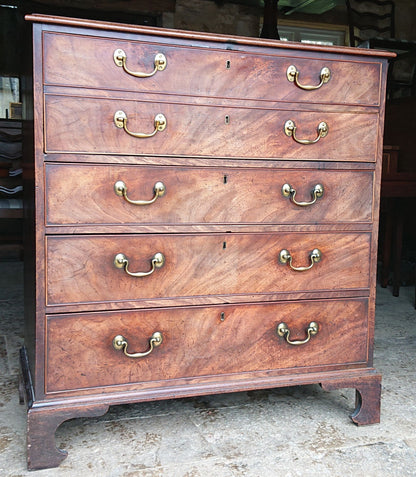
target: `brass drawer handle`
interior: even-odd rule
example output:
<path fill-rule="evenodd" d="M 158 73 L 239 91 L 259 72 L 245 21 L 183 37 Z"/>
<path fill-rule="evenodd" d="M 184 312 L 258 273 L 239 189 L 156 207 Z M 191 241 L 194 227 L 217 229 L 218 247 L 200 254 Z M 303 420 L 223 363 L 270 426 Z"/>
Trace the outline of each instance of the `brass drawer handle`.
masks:
<path fill-rule="evenodd" d="M 298 87 L 304 90 L 315 90 L 321 88 L 326 82 L 327 84 L 331 77 L 331 73 L 328 67 L 323 67 L 320 72 L 320 83 L 317 85 L 303 85 L 299 83 L 298 79 L 299 75 L 299 71 L 297 69 L 295 65 L 290 65 L 287 70 L 286 74 L 287 78 L 290 82 L 294 82 Z"/>
<path fill-rule="evenodd" d="M 290 197 L 290 200 L 296 205 L 301 207 L 305 207 L 314 204 L 317 200 L 317 199 L 322 197 L 324 193 L 324 187 L 320 184 L 316 184 L 311 192 L 313 201 L 307 202 L 297 202 L 295 199 L 296 194 L 296 190 L 289 184 L 287 183 L 282 186 L 282 193 L 284 197 Z"/>
<path fill-rule="evenodd" d="M 284 127 L 284 131 L 287 136 L 290 137 L 292 136 L 295 141 L 300 144 L 305 145 L 313 144 L 318 142 L 320 138 L 324 138 L 328 133 L 329 129 L 327 123 L 323 122 L 320 122 L 317 128 L 318 135 L 316 139 L 312 140 L 302 139 L 298 139 L 296 136 L 296 126 L 293 120 L 286 120 Z"/>
<path fill-rule="evenodd" d="M 302 272 L 308 270 L 312 268 L 314 264 L 320 261 L 322 257 L 322 252 L 318 249 L 314 249 L 311 253 L 310 255 L 311 263 L 309 266 L 305 267 L 294 267 L 292 264 L 292 257 L 289 251 L 285 249 L 281 250 L 281 251 L 279 255 L 279 259 L 280 263 L 284 264 L 288 263 L 290 267 L 292 270 Z"/>
<path fill-rule="evenodd" d="M 162 197 L 166 192 L 166 188 L 163 182 L 156 182 L 153 189 L 154 193 L 154 197 L 150 200 L 132 200 L 127 197 L 127 188 L 126 184 L 122 181 L 117 181 L 114 185 L 114 190 L 117 196 L 123 197 L 128 203 L 135 205 L 148 205 L 154 203 L 158 197 Z"/>
<path fill-rule="evenodd" d="M 148 351 L 140 353 L 141 352 L 135 353 L 128 353 L 127 351 L 128 343 L 126 339 L 122 335 L 118 335 L 114 337 L 113 342 L 113 346 L 116 351 L 122 350 L 127 357 L 132 358 L 139 358 L 144 357 L 148 355 L 152 352 L 154 348 L 160 346 L 163 340 L 163 337 L 161 333 L 157 331 L 158 332 L 154 332 L 149 340 L 149 345 L 150 347 Z"/>
<path fill-rule="evenodd" d="M 154 70 L 150 73 L 134 72 L 128 69 L 127 64 L 126 66 L 127 56 L 123 49 L 116 49 L 113 54 L 113 58 L 116 65 L 123 68 L 125 72 L 135 77 L 144 78 L 150 77 L 156 74 L 157 71 L 161 71 L 165 69 L 167 64 L 166 57 L 160 53 L 156 54 L 154 61 Z"/>
<path fill-rule="evenodd" d="M 162 253 L 158 252 L 152 257 L 151 262 L 152 267 L 150 271 L 146 272 L 136 272 L 134 273 L 129 271 L 128 268 L 129 262 L 126 256 L 122 253 L 117 254 L 114 259 L 114 264 L 116 268 L 123 269 L 129 275 L 135 277 L 144 277 L 150 275 L 154 272 L 156 268 L 162 268 L 165 262 L 165 258 Z"/>
<path fill-rule="evenodd" d="M 277 330 L 277 334 L 281 337 L 285 337 L 288 344 L 298 346 L 306 343 L 310 340 L 311 336 L 316 335 L 319 330 L 319 325 L 315 322 L 311 322 L 308 326 L 307 331 L 306 329 L 307 334 L 307 338 L 302 341 L 292 341 L 289 339 L 290 335 L 290 331 L 286 323 L 283 322 L 278 325 Z"/>
<path fill-rule="evenodd" d="M 130 131 L 127 127 L 127 116 L 124 111 L 120 110 L 115 113 L 114 118 L 114 122 L 117 128 L 124 128 L 125 132 L 132 136 L 136 138 L 147 138 L 152 137 L 159 131 L 163 131 L 166 127 L 167 121 L 165 116 L 161 113 L 156 115 L 154 119 L 154 124 L 155 130 L 151 133 L 135 133 Z"/>

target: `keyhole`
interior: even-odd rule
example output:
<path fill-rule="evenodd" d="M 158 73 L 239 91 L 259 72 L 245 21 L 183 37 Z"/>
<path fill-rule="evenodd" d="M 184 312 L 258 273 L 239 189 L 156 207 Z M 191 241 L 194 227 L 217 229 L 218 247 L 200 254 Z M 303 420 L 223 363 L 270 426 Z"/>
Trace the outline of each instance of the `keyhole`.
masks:
<path fill-rule="evenodd" d="M 224 184 L 227 184 L 228 179 L 226 174 L 225 176 L 224 174 L 223 180 Z"/>
<path fill-rule="evenodd" d="M 222 322 L 225 320 L 225 313 L 223 312 L 221 312 L 220 319 Z"/>
<path fill-rule="evenodd" d="M 230 124 L 230 119 L 229 115 L 226 115 L 225 118 L 225 124 L 228 124 L 226 125 Z"/>
<path fill-rule="evenodd" d="M 230 69 L 231 65 L 231 64 L 230 60 L 227 60 L 226 63 L 226 69 Z"/>
<path fill-rule="evenodd" d="M 227 243 L 226 245 L 226 241 L 224 241 L 223 244 L 223 249 L 226 249 Z"/>

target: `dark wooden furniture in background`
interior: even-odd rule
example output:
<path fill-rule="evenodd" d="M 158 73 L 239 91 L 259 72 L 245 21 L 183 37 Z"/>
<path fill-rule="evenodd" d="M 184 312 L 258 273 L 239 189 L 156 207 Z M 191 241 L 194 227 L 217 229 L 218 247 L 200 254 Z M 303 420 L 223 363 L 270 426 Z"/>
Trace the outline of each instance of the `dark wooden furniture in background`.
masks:
<path fill-rule="evenodd" d="M 348 16 L 350 45 L 365 48 L 390 51 L 397 53 L 396 58 L 390 59 L 387 86 L 387 97 L 391 98 L 412 95 L 416 95 L 416 42 L 397 39 L 395 25 L 395 0 L 345 0 Z"/>
<path fill-rule="evenodd" d="M 391 173 L 398 174 L 402 177 L 405 173 L 416 174 L 416 157 L 415 153 L 416 147 L 416 140 L 414 132 L 416 129 L 416 96 L 408 96 L 387 101 L 386 106 L 386 114 L 384 136 L 384 144 L 398 146 L 400 151 L 396 164 L 397 168 L 392 168 Z"/>
<path fill-rule="evenodd" d="M 367 47 L 371 48 L 375 48 L 375 43 L 369 44 L 369 42 L 375 42 L 386 39 L 389 40 L 395 38 L 395 2 L 392 0 L 345 0 L 347 9 L 349 32 L 349 40 L 350 46 L 359 46 L 367 42 Z"/>
<path fill-rule="evenodd" d="M 280 39 L 277 26 L 278 24 L 278 0 L 264 0 L 263 19 L 263 23 L 262 30 L 260 36 L 262 38 L 276 39 Z"/>
<path fill-rule="evenodd" d="M 409 198 L 416 199 L 416 172 L 400 172 L 399 161 L 400 148 L 396 146 L 391 146 L 385 145 L 383 152 L 383 170 L 381 188 L 381 195 L 383 203 L 382 211 L 385 218 L 382 233 L 383 244 L 381 262 L 382 266 L 380 279 L 382 287 L 387 287 L 390 278 L 391 264 L 393 260 L 393 277 L 392 281 L 393 289 L 393 296 L 399 296 L 399 292 L 401 283 L 401 265 L 404 227 L 407 218 L 406 203 Z M 415 290 L 415 308 L 416 306 L 416 288 Z M 414 211 L 410 213 L 414 219 Z"/>
<path fill-rule="evenodd" d="M 23 217 L 22 182 L 22 122 L 17 120 L 0 119 L 0 259 L 21 259 L 23 256 L 23 232 L 22 221 Z"/>
<path fill-rule="evenodd" d="M 58 466 L 66 454 L 55 447 L 54 432 L 65 419 L 101 415 L 114 404 L 265 388 L 320 383 L 324 389 L 356 388 L 357 408 L 351 419 L 361 425 L 379 422 L 381 377 L 372 367 L 378 220 L 384 105 L 388 54 L 345 48 L 327 47 L 31 15 L 34 25 L 34 208 L 30 205 L 34 252 L 28 259 L 25 348 L 20 353 L 28 401 L 28 464 L 31 469 Z M 143 79 L 133 75 L 139 71 L 150 74 Z"/>
<path fill-rule="evenodd" d="M 415 252 L 414 243 L 416 236 L 416 223 L 414 209 L 416 202 L 416 159 L 415 155 L 416 143 L 414 132 L 416 128 L 416 95 L 388 100 L 386 104 L 386 115 L 384 135 L 384 144 L 398 146 L 399 150 L 391 156 L 389 169 L 384 172 L 382 182 L 382 194 L 387 207 L 393 210 L 390 219 L 386 213 L 387 220 L 391 222 L 391 229 L 386 223 L 386 231 L 392 230 L 395 238 L 392 242 L 391 255 L 394 261 L 393 278 L 393 294 L 398 297 L 401 279 L 400 274 L 400 259 L 402 255 L 408 255 Z M 404 244 L 405 249 L 401 250 Z"/>

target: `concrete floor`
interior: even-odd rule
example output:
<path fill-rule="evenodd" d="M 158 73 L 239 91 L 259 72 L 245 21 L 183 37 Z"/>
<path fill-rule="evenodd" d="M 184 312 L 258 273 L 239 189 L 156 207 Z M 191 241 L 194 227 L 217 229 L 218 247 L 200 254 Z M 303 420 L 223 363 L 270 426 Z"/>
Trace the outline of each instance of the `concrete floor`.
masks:
<path fill-rule="evenodd" d="M 118 476 L 129 477 L 165 476 L 169 477 L 276 476 L 365 476 L 390 477 L 416 476 L 416 312 L 413 306 L 414 288 L 401 288 L 399 298 L 393 298 L 389 289 L 378 289 L 375 358 L 375 366 L 383 375 L 381 424 L 356 428 L 347 415 L 353 411 L 355 391 L 351 389 L 325 392 L 317 385 L 201 397 L 112 407 L 104 417 L 92 419 L 77 419 L 63 423 L 56 433 L 56 444 L 70 453 L 58 469 L 43 470 L 29 473 L 26 469 L 25 441 L 26 409 L 18 403 L 18 350 L 23 340 L 22 266 L 20 262 L 0 262 L 0 476 Z"/>

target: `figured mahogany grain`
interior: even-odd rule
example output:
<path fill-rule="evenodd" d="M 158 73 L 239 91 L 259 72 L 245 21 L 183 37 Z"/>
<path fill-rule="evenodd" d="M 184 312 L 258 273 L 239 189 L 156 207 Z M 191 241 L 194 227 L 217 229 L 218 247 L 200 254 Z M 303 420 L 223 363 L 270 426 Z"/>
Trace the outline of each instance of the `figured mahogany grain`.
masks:
<path fill-rule="evenodd" d="M 297 368 L 294 372 L 308 373 L 318 366 L 365 363 L 367 358 L 367 323 L 365 318 L 367 299 L 349 300 L 310 301 L 274 304 L 178 308 L 152 310 L 71 315 L 60 317 L 49 316 L 47 328 L 47 391 L 52 392 L 95 387 L 207 375 L 221 375 L 259 370 Z M 130 358 L 113 348 L 112 343 L 114 336 L 122 334 L 128 342 L 127 352 L 143 352 L 149 348 L 148 340 L 156 330 L 163 334 L 163 343 L 144 358 Z M 318 323 L 319 331 L 307 344 L 296 346 L 290 345 L 276 333 L 277 324 L 286 322 L 291 332 L 291 340 L 305 340 L 306 330 L 311 320 Z"/>
<path fill-rule="evenodd" d="M 356 387 L 360 405 L 352 418 L 360 425 L 379 421 L 380 377 L 372 367 L 378 222 L 383 124 L 388 53 L 370 50 L 300 44 L 34 15 L 28 18 L 33 24 L 33 89 L 33 111 L 26 97 L 28 135 L 24 166 L 28 249 L 32 251 L 26 271 L 26 315 L 24 379 L 28 400 L 28 456 L 30 468 L 57 466 L 65 456 L 55 449 L 53 433 L 62 420 L 105 412 L 108 405 L 273 387 L 320 383 L 327 389 Z M 113 63 L 113 49 L 123 47 L 128 54 L 128 66 L 146 70 L 162 47 L 167 57 L 168 68 L 149 79 L 132 78 Z M 166 181 L 166 195 L 151 206 L 138 210 L 115 195 L 113 188 L 115 180 L 124 180 L 133 199 L 150 199 L 155 181 Z M 143 360 L 130 359 L 111 346 L 115 334 L 123 334 L 129 342 L 129 351 L 145 351 L 152 332 L 161 330 L 165 341 Z M 155 114 L 164 113 L 168 127 L 149 139 L 136 139 L 114 125 L 114 112 L 125 110 L 130 131 L 152 133 Z M 167 264 L 146 278 L 131 277 L 112 263 L 116 254 L 122 252 L 128 257 L 131 271 L 148 271 L 153 254 L 163 252 Z M 298 190 L 298 200 L 308 201 L 311 187 L 322 182 L 325 196 L 310 208 L 299 209 L 279 192 L 285 181 Z M 298 69 L 301 84 L 317 84 L 322 66 L 331 68 L 331 80 L 316 91 L 304 91 L 286 79 L 286 68 L 293 63 Z M 318 321 L 320 332 L 304 345 L 292 346 L 276 334 L 277 324 L 285 320 L 295 340 L 304 340 L 309 321 Z M 284 123 L 291 118 L 296 124 L 298 138 L 314 140 L 319 122 L 328 122 L 329 134 L 312 145 L 300 145 L 284 134 Z M 289 249 L 296 267 L 309 265 L 311 249 L 320 248 L 323 260 L 301 274 L 278 262 L 281 249 Z"/>
<path fill-rule="evenodd" d="M 47 225 L 103 224 L 228 224 L 325 224 L 358 222 L 370 223 L 372 219 L 371 203 L 373 191 L 373 171 L 339 171 L 309 169 L 306 163 L 304 170 L 263 170 L 228 168 L 166 167 L 65 164 L 46 164 L 46 190 L 56 192 L 46 195 L 46 215 Z M 151 200 L 154 195 L 153 189 L 156 182 L 162 181 L 167 189 L 164 196 L 157 199 L 155 203 L 144 206 L 133 205 L 114 193 L 114 184 L 121 180 L 126 184 L 128 198 L 135 200 Z M 298 206 L 282 194 L 282 187 L 286 182 L 297 190 L 295 200 L 307 202 L 312 200 L 311 192 L 317 183 L 324 186 L 324 194 L 315 204 L 305 207 Z"/>
<path fill-rule="evenodd" d="M 160 37 L 155 41 L 144 37 L 128 40 L 122 39 L 94 38 L 78 35 L 47 33 L 44 36 L 45 84 L 100 88 L 115 90 L 126 90 L 202 96 L 255 99 L 259 100 L 306 101 L 322 103 L 376 105 L 380 104 L 380 64 L 359 59 L 347 62 L 340 62 L 329 56 L 323 57 L 316 53 L 306 53 L 293 57 L 293 52 L 277 51 L 273 48 L 265 49 L 262 55 L 245 46 L 235 50 L 226 50 L 226 46 L 218 45 L 216 50 L 192 46 L 179 40 L 174 45 Z M 166 56 L 167 67 L 150 78 L 137 78 L 128 74 L 115 64 L 112 53 L 121 47 L 127 55 L 127 66 L 130 70 L 149 73 L 153 70 L 155 55 L 161 52 Z M 316 91 L 304 91 L 286 78 L 286 71 L 291 64 L 299 70 L 299 83 L 307 85 L 316 85 L 320 83 L 320 72 L 323 67 L 330 68 L 331 80 Z"/>
<path fill-rule="evenodd" d="M 47 305 L 104 301 L 135 300 L 158 298 L 162 300 L 175 297 L 241 294 L 271 293 L 289 291 L 337 290 L 369 287 L 369 275 L 370 233 L 315 233 L 235 234 L 167 234 L 95 236 L 47 236 Z M 150 260 L 157 251 L 163 253 L 166 261 L 164 266 L 147 277 L 132 277 L 127 275 L 123 269 L 117 269 L 113 263 L 114 257 L 121 252 L 128 258 L 130 272 L 145 272 L 150 270 Z M 322 260 L 306 272 L 297 272 L 278 262 L 281 249 L 287 249 L 293 255 L 293 266 L 302 267 L 310 265 L 310 254 L 316 247 L 322 252 Z"/>
<path fill-rule="evenodd" d="M 83 98 L 48 94 L 45 98 L 45 152 L 152 155 L 234 157 L 302 159 L 374 162 L 378 128 L 378 116 L 372 113 L 305 111 L 235 107 L 220 107 L 174 103 L 129 101 L 94 97 Z M 135 138 L 114 125 L 114 115 L 120 109 L 127 115 L 127 126 L 130 131 L 149 134 L 154 131 L 154 117 L 160 113 L 165 115 L 167 122 L 166 129 L 149 138 Z M 287 120 L 293 120 L 297 127 L 296 135 L 300 139 L 315 140 L 317 136 L 317 127 L 324 120 L 329 129 L 328 135 L 312 145 L 300 145 L 284 133 L 284 126 Z M 225 122 L 228 115 L 229 123 Z"/>

